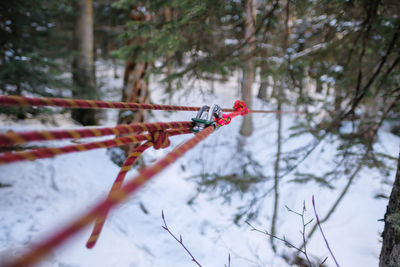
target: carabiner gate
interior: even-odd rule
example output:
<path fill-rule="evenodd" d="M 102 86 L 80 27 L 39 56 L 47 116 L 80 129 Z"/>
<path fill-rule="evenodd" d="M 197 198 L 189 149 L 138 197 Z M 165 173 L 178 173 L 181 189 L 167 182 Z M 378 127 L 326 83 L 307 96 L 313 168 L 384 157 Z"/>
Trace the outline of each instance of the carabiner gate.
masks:
<path fill-rule="evenodd" d="M 193 123 L 194 121 L 194 125 L 190 130 L 193 132 L 197 133 L 201 131 L 205 128 L 212 125 L 216 129 L 216 125 L 214 121 L 214 118 L 222 118 L 222 111 L 221 107 L 215 104 L 210 107 L 205 105 L 206 106 L 201 107 L 196 116 L 196 118 L 192 118 Z"/>

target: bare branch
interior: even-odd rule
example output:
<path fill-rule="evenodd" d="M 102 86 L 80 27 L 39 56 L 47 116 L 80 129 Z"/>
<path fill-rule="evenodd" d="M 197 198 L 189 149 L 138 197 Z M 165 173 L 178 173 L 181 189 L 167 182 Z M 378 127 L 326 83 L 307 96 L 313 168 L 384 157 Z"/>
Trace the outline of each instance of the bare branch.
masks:
<path fill-rule="evenodd" d="M 202 267 L 200 263 L 196 260 L 192 254 L 183 243 L 183 240 L 181 235 L 180 234 L 179 239 L 170 231 L 167 225 L 164 214 L 163 209 L 162 211 L 162 218 L 164 225 L 161 227 L 165 230 L 182 246 L 192 259 L 192 260 L 198 267 Z M 229 257 L 229 265 L 230 263 L 230 255 Z"/>
<path fill-rule="evenodd" d="M 248 222 L 246 222 L 251 228 L 252 231 L 255 231 L 261 233 L 270 237 L 271 238 L 276 239 L 283 242 L 287 247 L 292 248 L 303 254 L 305 257 L 309 266 L 310 267 L 312 267 L 311 261 L 309 259 L 306 249 L 302 250 L 302 249 L 297 247 L 287 240 L 284 235 L 282 238 L 281 238 L 275 235 L 268 233 L 265 229 L 265 231 L 260 230 L 256 228 Z M 305 226 L 303 223 L 303 240 L 305 240 L 305 233 L 304 235 L 305 230 Z M 296 212 L 294 212 L 297 214 L 300 214 Z M 303 217 L 303 222 L 304 220 L 304 215 Z"/>
<path fill-rule="evenodd" d="M 314 212 L 317 222 L 319 228 L 324 240 L 328 250 L 330 253 L 335 262 L 336 266 L 339 267 L 339 265 L 331 249 L 320 224 L 318 214 L 317 214 L 315 202 L 314 195 L 312 197 L 312 202 L 314 210 Z"/>
<path fill-rule="evenodd" d="M 225 264 L 224 266 L 226 267 L 230 267 L 231 259 L 230 254 L 228 254 L 228 265 Z"/>

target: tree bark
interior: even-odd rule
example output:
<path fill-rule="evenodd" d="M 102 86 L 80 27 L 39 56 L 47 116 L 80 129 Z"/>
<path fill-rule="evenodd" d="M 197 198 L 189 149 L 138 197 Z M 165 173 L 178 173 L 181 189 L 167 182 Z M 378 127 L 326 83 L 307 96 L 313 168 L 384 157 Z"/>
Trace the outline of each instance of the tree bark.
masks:
<path fill-rule="evenodd" d="M 243 69 L 242 97 L 246 104 L 249 109 L 251 109 L 251 104 L 252 86 L 254 79 L 254 53 L 256 48 L 255 39 L 255 32 L 256 10 L 256 0 L 245 0 L 245 39 L 248 43 L 246 45 L 244 50 L 246 55 L 247 55 L 248 59 Z M 240 131 L 240 134 L 244 136 L 250 136 L 253 131 L 253 125 L 251 113 L 250 113 L 243 117 L 243 120 Z"/>
<path fill-rule="evenodd" d="M 135 55 L 132 58 L 128 59 L 125 66 L 123 83 L 122 100 L 124 102 L 149 103 L 149 84 L 146 76 L 149 65 L 149 62 L 136 62 Z M 120 111 L 118 124 L 124 124 L 144 122 L 146 119 L 146 113 L 142 110 L 127 112 Z M 151 20 L 151 16 L 148 10 L 144 11 L 140 8 L 144 5 L 140 3 L 132 8 L 130 18 L 133 21 L 147 21 Z M 145 44 L 147 40 L 145 39 L 136 39 L 136 37 L 131 40 L 128 43 L 135 41 L 139 41 L 141 44 Z"/>
<path fill-rule="evenodd" d="M 396 177 L 393 185 L 392 190 L 386 212 L 384 219 L 385 223 L 384 231 L 382 235 L 383 239 L 379 267 L 395 267 L 400 266 L 400 154 L 399 156 Z"/>
<path fill-rule="evenodd" d="M 77 0 L 75 2 L 78 13 L 75 21 L 74 30 L 73 42 L 75 54 L 72 65 L 72 77 L 75 88 L 73 91 L 73 96 L 77 98 L 89 98 L 93 99 L 96 95 L 96 87 L 94 63 L 93 46 L 93 5 L 92 0 Z M 74 120 L 84 125 L 90 125 L 97 124 L 96 111 L 89 109 L 74 109 L 71 115 Z"/>
<path fill-rule="evenodd" d="M 148 79 L 146 76 L 150 62 L 137 62 L 134 55 L 132 58 L 128 59 L 125 66 L 123 83 L 122 100 L 124 102 L 149 103 L 150 96 Z M 147 112 L 143 110 L 139 110 L 135 111 L 122 111 L 119 113 L 118 124 L 142 123 L 146 121 Z M 136 21 L 148 21 L 152 19 L 149 11 L 142 11 L 140 7 L 144 5 L 140 4 L 133 7 L 130 16 L 131 20 Z M 126 156 L 138 146 L 137 144 L 123 146 Z M 138 41 L 143 44 L 148 40 L 144 39 L 134 39 L 129 42 Z"/>

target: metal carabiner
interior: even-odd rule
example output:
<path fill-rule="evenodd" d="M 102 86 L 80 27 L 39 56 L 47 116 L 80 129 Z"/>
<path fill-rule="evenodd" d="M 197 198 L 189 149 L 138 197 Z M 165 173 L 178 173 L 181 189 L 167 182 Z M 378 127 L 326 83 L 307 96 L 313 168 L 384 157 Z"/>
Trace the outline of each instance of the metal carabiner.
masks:
<path fill-rule="evenodd" d="M 209 120 L 215 121 L 214 120 L 214 118 L 222 118 L 222 109 L 219 105 L 215 104 L 214 105 L 213 104 L 209 110 L 209 116 L 208 114 Z"/>
<path fill-rule="evenodd" d="M 193 132 L 197 133 L 201 131 L 205 128 L 212 125 L 215 129 L 216 127 L 214 120 L 215 117 L 220 118 L 222 117 L 222 109 L 217 105 L 215 104 L 210 107 L 205 105 L 206 106 L 201 107 L 196 116 L 196 118 L 192 118 L 193 123 L 194 121 L 194 125 L 190 130 Z"/>

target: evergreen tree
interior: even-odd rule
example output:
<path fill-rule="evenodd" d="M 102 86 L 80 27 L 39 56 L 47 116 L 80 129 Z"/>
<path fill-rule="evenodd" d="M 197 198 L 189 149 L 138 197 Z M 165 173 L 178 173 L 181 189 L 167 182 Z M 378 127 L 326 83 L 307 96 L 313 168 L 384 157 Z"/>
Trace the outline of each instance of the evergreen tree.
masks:
<path fill-rule="evenodd" d="M 60 51 L 53 47 L 60 44 L 54 41 L 58 35 L 54 21 L 54 18 L 60 11 L 59 7 L 63 5 L 63 0 L 57 4 L 52 1 L 47 1 L 41 0 L 37 1 L 17 0 L 12 2 L 2 1 L 0 4 L 0 34 L 1 38 L 0 49 L 0 92 L 4 94 L 15 95 L 28 95 L 59 96 L 64 92 L 60 89 L 65 87 L 68 84 L 59 75 L 65 70 L 56 60 L 60 55 Z M 25 118 L 27 114 L 37 114 L 40 110 L 29 108 L 20 109 L 6 108 L 1 108 L 2 112 L 16 115 L 20 118 Z M 56 87 L 59 90 L 51 90 Z"/>
<path fill-rule="evenodd" d="M 157 60 L 168 58 L 167 65 L 173 63 L 176 67 L 175 71 L 167 77 L 165 81 L 170 81 L 175 79 L 186 78 L 208 79 L 216 75 L 224 76 L 233 71 L 238 64 L 237 59 L 230 57 L 235 51 L 236 43 L 243 31 L 242 12 L 243 8 L 240 3 L 227 1 L 194 1 L 190 0 L 184 1 L 140 1 L 124 0 L 115 5 L 117 8 L 128 9 L 140 3 L 153 14 L 153 19 L 146 21 L 130 21 L 127 25 L 128 31 L 121 36 L 127 41 L 131 40 L 128 45 L 122 48 L 118 53 L 121 58 L 135 58 L 137 62 L 153 62 Z M 168 72 L 166 65 L 158 66 L 152 65 L 151 73 L 163 73 Z M 148 40 L 143 44 L 142 39 Z M 169 11 L 173 14 L 171 17 Z"/>

